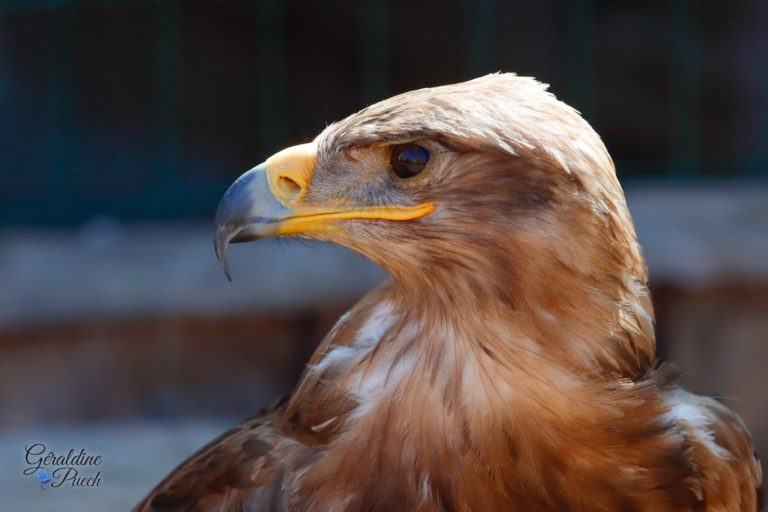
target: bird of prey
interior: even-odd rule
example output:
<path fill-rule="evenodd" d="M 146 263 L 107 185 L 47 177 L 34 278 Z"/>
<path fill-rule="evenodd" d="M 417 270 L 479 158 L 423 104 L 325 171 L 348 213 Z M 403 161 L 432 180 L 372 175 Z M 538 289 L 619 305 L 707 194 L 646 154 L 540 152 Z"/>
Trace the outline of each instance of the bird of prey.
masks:
<path fill-rule="evenodd" d="M 142 511 L 754 511 L 761 507 L 762 474 L 748 431 L 737 415 L 718 401 L 688 392 L 676 383 L 677 369 L 656 362 L 653 314 L 644 262 L 613 162 L 600 138 L 576 111 L 557 99 L 538 81 L 511 74 L 495 74 L 459 84 L 416 90 L 382 101 L 327 127 L 311 142 L 283 150 L 241 176 L 222 197 L 216 216 L 215 248 L 226 270 L 227 244 L 278 236 L 330 241 L 355 250 L 382 266 L 392 276 L 345 313 L 318 347 L 290 396 L 216 439 L 174 470 L 136 509 Z"/>

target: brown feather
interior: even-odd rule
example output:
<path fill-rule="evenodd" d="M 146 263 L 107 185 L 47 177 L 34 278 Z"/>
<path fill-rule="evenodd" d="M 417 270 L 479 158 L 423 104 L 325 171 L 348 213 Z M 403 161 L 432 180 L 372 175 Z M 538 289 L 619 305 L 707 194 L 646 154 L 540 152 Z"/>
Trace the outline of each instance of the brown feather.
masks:
<path fill-rule="evenodd" d="M 414 222 L 344 220 L 337 231 L 312 236 L 351 247 L 382 265 L 393 277 L 354 306 L 319 346 L 288 402 L 244 423 L 198 452 L 161 483 L 137 510 L 442 511 L 747 511 L 758 510 L 762 476 L 747 429 L 736 415 L 719 402 L 687 393 L 674 383 L 678 372 L 669 364 L 656 367 L 653 317 L 645 266 L 613 164 L 600 139 L 583 119 L 533 80 L 512 75 L 493 75 L 461 84 L 415 91 L 378 103 L 326 129 L 316 140 L 320 151 L 306 204 L 412 204 L 434 200 L 438 210 Z M 400 183 L 387 171 L 389 144 L 415 141 L 430 148 L 429 171 Z"/>

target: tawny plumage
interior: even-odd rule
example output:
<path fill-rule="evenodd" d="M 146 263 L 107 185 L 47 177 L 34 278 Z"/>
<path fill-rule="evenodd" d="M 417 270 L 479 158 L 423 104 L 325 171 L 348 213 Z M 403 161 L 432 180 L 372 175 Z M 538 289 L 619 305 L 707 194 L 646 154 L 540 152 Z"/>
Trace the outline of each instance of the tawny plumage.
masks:
<path fill-rule="evenodd" d="M 454 85 L 414 91 L 388 99 L 327 127 L 313 142 L 281 152 L 242 176 L 223 197 L 217 216 L 216 248 L 226 266 L 227 243 L 273 236 L 294 236 L 335 242 L 358 251 L 384 267 L 392 277 L 346 313 L 318 347 L 291 396 L 218 438 L 175 470 L 136 509 L 143 511 L 754 511 L 760 507 L 761 470 L 744 423 L 722 403 L 680 389 L 672 366 L 656 364 L 652 306 L 646 284 L 646 269 L 613 164 L 597 133 L 572 109 L 558 101 L 533 79 L 502 73 Z"/>

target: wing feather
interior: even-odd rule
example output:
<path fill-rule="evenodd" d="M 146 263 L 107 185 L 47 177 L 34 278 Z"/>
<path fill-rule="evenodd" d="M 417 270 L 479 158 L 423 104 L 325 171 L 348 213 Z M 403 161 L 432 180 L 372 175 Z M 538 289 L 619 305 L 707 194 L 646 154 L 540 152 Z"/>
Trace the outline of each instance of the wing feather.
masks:
<path fill-rule="evenodd" d="M 246 509 L 271 510 L 280 508 L 280 486 L 285 469 L 276 453 L 276 448 L 286 441 L 274 430 L 273 421 L 278 411 L 284 407 L 285 399 L 252 417 L 212 441 L 180 465 L 167 477 L 135 508 L 135 512 L 225 511 Z"/>

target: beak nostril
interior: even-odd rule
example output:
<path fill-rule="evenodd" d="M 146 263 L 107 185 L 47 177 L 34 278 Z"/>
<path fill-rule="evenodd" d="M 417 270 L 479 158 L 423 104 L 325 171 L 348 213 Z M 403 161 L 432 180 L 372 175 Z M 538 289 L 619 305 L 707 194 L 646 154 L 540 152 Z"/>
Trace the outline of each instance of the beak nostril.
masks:
<path fill-rule="evenodd" d="M 298 197 L 302 190 L 300 185 L 295 181 L 289 177 L 285 176 L 279 176 L 277 184 L 281 192 L 285 195 L 286 199 L 293 201 Z"/>
<path fill-rule="evenodd" d="M 302 200 L 307 193 L 316 164 L 316 155 L 317 151 L 313 142 L 285 149 L 266 160 L 266 171 L 270 190 L 275 199 L 285 207 L 291 207 Z"/>

